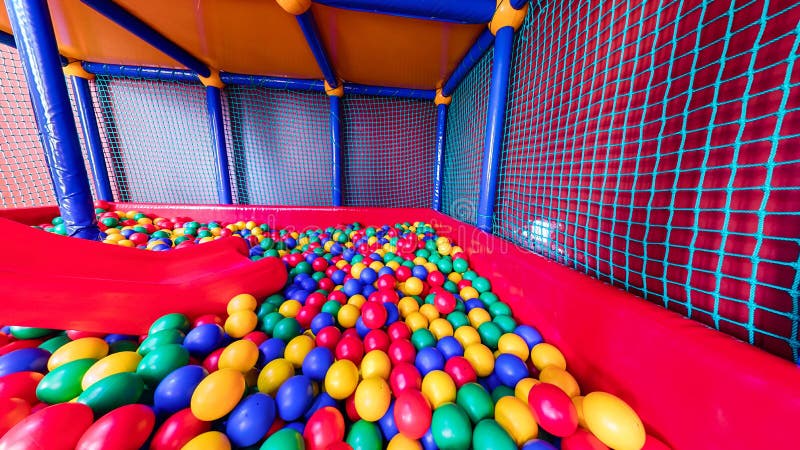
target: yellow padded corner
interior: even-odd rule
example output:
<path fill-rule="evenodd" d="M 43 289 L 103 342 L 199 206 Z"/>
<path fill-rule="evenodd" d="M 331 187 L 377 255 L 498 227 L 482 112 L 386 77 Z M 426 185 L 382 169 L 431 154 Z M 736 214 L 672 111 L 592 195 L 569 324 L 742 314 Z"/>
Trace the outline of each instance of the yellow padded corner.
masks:
<path fill-rule="evenodd" d="M 300 15 L 304 13 L 309 9 L 311 4 L 311 0 L 276 0 L 279 6 L 283 9 L 288 13 L 295 15 Z"/>
<path fill-rule="evenodd" d="M 211 74 L 207 77 L 197 76 L 202 84 L 207 87 L 211 86 L 216 87 L 221 89 L 225 86 L 221 79 L 219 71 L 215 69 L 211 69 Z"/>
<path fill-rule="evenodd" d="M 435 105 L 450 105 L 452 98 L 451 96 L 444 96 L 442 93 L 442 89 L 437 87 L 436 91 L 436 95 L 434 101 Z"/>
<path fill-rule="evenodd" d="M 492 34 L 496 35 L 497 31 L 506 26 L 511 26 L 516 30 L 523 24 L 528 8 L 528 2 L 526 2 L 521 9 L 514 9 L 509 0 L 497 0 L 497 7 L 492 19 L 489 24 L 489 28 Z"/>
<path fill-rule="evenodd" d="M 325 91 L 328 96 L 331 96 L 342 97 L 344 93 L 343 84 L 340 80 L 336 88 L 331 88 L 327 81 L 324 81 L 324 85 Z"/>
<path fill-rule="evenodd" d="M 82 66 L 81 61 L 74 61 L 63 67 L 63 71 L 65 75 L 73 76 L 83 78 L 89 80 L 94 79 L 95 75 L 86 71 Z"/>

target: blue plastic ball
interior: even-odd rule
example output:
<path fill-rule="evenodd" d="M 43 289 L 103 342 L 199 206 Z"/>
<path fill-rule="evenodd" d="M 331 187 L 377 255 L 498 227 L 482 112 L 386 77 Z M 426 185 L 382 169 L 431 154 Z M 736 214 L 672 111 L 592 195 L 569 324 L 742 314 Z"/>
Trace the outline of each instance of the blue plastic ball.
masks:
<path fill-rule="evenodd" d="M 4 355 L 0 356 L 0 377 L 13 373 L 26 371 L 43 372 L 47 369 L 47 362 L 51 354 L 46 350 L 39 348 L 24 348 L 12 351 Z"/>
<path fill-rule="evenodd" d="M 473 309 L 478 308 L 485 308 L 485 307 L 484 303 L 479 299 L 475 298 L 464 303 L 465 308 L 467 312 L 468 312 Z"/>
<path fill-rule="evenodd" d="M 324 380 L 328 370 L 334 361 L 334 356 L 328 348 L 324 347 L 316 347 L 309 352 L 304 359 L 302 365 L 302 370 L 303 374 L 316 381 L 320 381 Z"/>
<path fill-rule="evenodd" d="M 520 450 L 557 450 L 557 448 L 550 443 L 546 441 L 539 439 L 534 439 L 524 443 Z"/>
<path fill-rule="evenodd" d="M 528 345 L 529 349 L 532 349 L 536 345 L 543 342 L 544 340 L 541 334 L 534 328 L 528 325 L 518 325 L 514 331 L 514 333 L 522 337 Z"/>
<path fill-rule="evenodd" d="M 328 393 L 322 392 L 317 396 L 309 410 L 305 413 L 304 418 L 306 421 L 318 410 L 325 407 L 331 407 L 338 408 L 338 404 L 336 400 L 332 398 Z"/>
<path fill-rule="evenodd" d="M 427 269 L 423 266 L 419 265 L 412 267 L 412 275 L 417 278 L 424 280 L 427 278 L 428 273 Z"/>
<path fill-rule="evenodd" d="M 388 409 L 384 416 L 378 420 L 378 424 L 386 441 L 389 441 L 393 437 L 399 433 L 395 420 L 394 415 L 394 409 L 395 403 L 393 399 Z"/>
<path fill-rule="evenodd" d="M 203 367 L 196 365 L 187 365 L 179 368 L 170 373 L 164 378 L 159 383 L 154 392 L 154 405 L 158 413 L 165 413 L 172 414 L 178 411 L 189 407 L 192 395 L 196 387 L 208 374 Z"/>
<path fill-rule="evenodd" d="M 216 324 L 211 323 L 198 326 L 188 332 L 185 337 L 182 345 L 189 351 L 190 355 L 197 357 L 203 357 L 220 347 L 223 341 L 224 331 L 222 327 Z"/>
<path fill-rule="evenodd" d="M 239 403 L 231 413 L 226 424 L 225 433 L 232 442 L 238 447 L 246 447 L 255 444 L 265 436 L 274 422 L 276 415 L 276 408 L 275 401 L 269 396 L 259 392 L 251 395 L 247 397 Z"/>
<path fill-rule="evenodd" d="M 353 278 L 344 283 L 342 290 L 346 296 L 351 297 L 355 295 L 360 294 L 363 287 L 362 283 L 358 280 Z"/>
<path fill-rule="evenodd" d="M 369 267 L 362 269 L 359 279 L 362 283 L 366 284 L 370 284 L 374 283 L 377 279 L 377 274 L 375 270 Z"/>
<path fill-rule="evenodd" d="M 434 370 L 443 370 L 445 366 L 445 359 L 441 352 L 435 347 L 424 347 L 417 352 L 415 362 L 415 366 L 420 372 L 422 376 L 424 376 Z"/>
<path fill-rule="evenodd" d="M 310 277 L 308 278 L 303 280 L 302 282 L 302 286 L 304 290 L 309 291 L 313 291 L 317 289 L 317 281 Z"/>
<path fill-rule="evenodd" d="M 333 282 L 338 285 L 342 284 L 346 275 L 345 271 L 340 270 L 336 270 L 338 271 L 333 272 L 330 277 Z"/>
<path fill-rule="evenodd" d="M 312 332 L 316 335 L 319 331 L 327 326 L 335 325 L 336 321 L 334 317 L 330 314 L 326 312 L 319 312 L 312 320 L 310 326 Z"/>
<path fill-rule="evenodd" d="M 362 339 L 372 330 L 366 326 L 363 321 L 362 317 L 358 317 L 355 327 L 358 334 L 361 339 Z"/>
<path fill-rule="evenodd" d="M 305 426 L 305 424 L 301 422 L 293 422 L 288 424 L 283 428 L 287 428 L 295 430 L 301 435 L 303 434 Z"/>
<path fill-rule="evenodd" d="M 383 304 L 387 312 L 387 318 L 385 324 L 387 326 L 399 320 L 399 313 L 398 306 L 393 303 L 387 302 Z"/>
<path fill-rule="evenodd" d="M 463 346 L 460 343 L 455 337 L 451 336 L 445 336 L 438 340 L 436 346 L 438 350 L 442 353 L 446 360 L 456 356 L 463 356 L 464 352 Z"/>
<path fill-rule="evenodd" d="M 296 420 L 302 417 L 312 404 L 314 399 L 314 395 L 313 386 L 311 378 L 305 375 L 295 375 L 286 380 L 279 388 L 275 398 L 279 415 L 282 419 L 288 422 Z"/>
<path fill-rule="evenodd" d="M 377 291 L 377 288 L 370 284 L 366 285 L 364 285 L 362 289 L 362 294 L 364 297 L 368 297 L 373 293 Z"/>
<path fill-rule="evenodd" d="M 385 266 L 387 267 L 382 267 L 378 272 L 378 276 L 381 277 L 379 276 L 387 275 L 394 276 L 394 271 L 391 267 Z"/>
<path fill-rule="evenodd" d="M 266 364 L 275 359 L 283 357 L 286 343 L 282 340 L 277 338 L 270 338 L 259 345 L 259 350 L 263 359 L 263 363 Z"/>
<path fill-rule="evenodd" d="M 439 449 L 435 442 L 431 429 L 429 428 L 428 430 L 420 441 L 422 445 L 424 450 L 439 450 Z"/>
<path fill-rule="evenodd" d="M 494 372 L 502 384 L 511 388 L 514 388 L 519 381 L 529 375 L 528 370 L 525 364 L 518 356 L 511 354 L 501 354 L 496 358 Z"/>

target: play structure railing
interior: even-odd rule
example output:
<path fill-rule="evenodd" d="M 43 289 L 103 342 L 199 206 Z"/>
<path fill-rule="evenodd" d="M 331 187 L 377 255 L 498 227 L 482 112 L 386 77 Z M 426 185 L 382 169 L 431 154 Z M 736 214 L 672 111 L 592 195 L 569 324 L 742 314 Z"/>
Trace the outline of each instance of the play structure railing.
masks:
<path fill-rule="evenodd" d="M 67 66 L 82 145 L 69 128 L 73 116 L 38 117 L 39 123 L 64 125 L 43 128 L 42 145 L 36 137 L 33 111 L 69 102 L 48 15 L 8 0 L 10 15 L 24 16 L 51 33 L 17 33 L 3 42 L 20 47 L 21 61 L 11 48 L 0 52 L 4 125 L 0 134 L 4 208 L 57 202 L 76 235 L 92 227 L 91 197 L 130 202 L 271 204 L 337 206 L 430 207 L 788 359 L 799 359 L 800 211 L 800 5 L 787 1 L 714 2 L 698 0 L 627 1 L 559 0 L 529 5 L 524 22 L 485 31 L 439 91 L 357 85 L 337 80 L 308 14 L 296 16 L 326 79 L 306 80 L 216 72 L 110 2 L 83 1 L 187 66 L 185 70 L 75 62 Z M 334 6 L 473 23 L 489 22 L 494 11 L 478 0 L 458 3 L 461 9 L 426 10 L 416 2 L 320 2 Z M 31 57 L 48 62 L 24 82 L 22 69 Z M 72 139 L 73 144 L 56 148 L 48 142 Z M 525 2 L 510 2 L 518 10 Z"/>

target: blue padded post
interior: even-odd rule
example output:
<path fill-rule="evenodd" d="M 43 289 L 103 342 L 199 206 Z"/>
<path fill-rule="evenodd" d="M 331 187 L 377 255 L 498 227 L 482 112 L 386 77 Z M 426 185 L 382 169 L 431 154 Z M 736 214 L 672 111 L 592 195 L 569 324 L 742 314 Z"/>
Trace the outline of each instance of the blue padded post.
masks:
<path fill-rule="evenodd" d="M 5 32 L 0 31 L 0 44 L 15 48 L 16 48 L 16 43 L 15 43 L 13 35 L 10 34 Z"/>
<path fill-rule="evenodd" d="M 441 211 L 441 201 L 443 174 L 444 156 L 446 141 L 446 130 L 447 110 L 448 106 L 445 104 L 437 104 L 436 148 L 436 156 L 434 174 L 434 184 L 432 204 L 432 210 Z"/>
<path fill-rule="evenodd" d="M 99 239 L 100 235 L 95 216 L 90 187 L 65 81 L 49 11 L 46 0 L 6 0 L 6 6 L 31 95 L 32 103 L 45 151 L 49 156 L 50 168 L 59 201 L 59 207 L 68 235 L 95 240 Z"/>
<path fill-rule="evenodd" d="M 443 95 L 450 96 L 456 89 L 461 82 L 471 70 L 480 60 L 493 43 L 495 38 L 491 32 L 487 27 L 481 34 L 471 48 L 467 52 L 442 88 Z"/>
<path fill-rule="evenodd" d="M 326 52 L 319 37 L 315 22 L 311 11 L 307 10 L 302 14 L 295 16 L 300 27 L 324 77 L 328 84 L 333 88 L 338 87 L 338 81 L 335 75 Z"/>
<path fill-rule="evenodd" d="M 80 0 L 85 4 L 118 25 L 135 35 L 163 53 L 204 77 L 208 77 L 211 72 L 206 64 L 170 40 L 141 20 L 111 0 Z"/>
<path fill-rule="evenodd" d="M 339 8 L 422 19 L 464 23 L 485 24 L 491 20 L 496 7 L 496 0 L 362 0 L 315 0 L 316 3 Z"/>
<path fill-rule="evenodd" d="M 126 65 L 120 65 L 89 62 L 83 62 L 82 67 L 88 72 L 96 75 L 100 75 L 116 77 L 141 78 L 142 79 L 166 81 L 175 81 L 191 83 L 195 83 L 198 81 L 197 74 L 191 71 L 161 68 Z"/>
<path fill-rule="evenodd" d="M 345 94 L 356 95 L 369 95 L 387 97 L 391 97 L 406 98 L 424 100 L 434 100 L 436 92 L 433 90 L 429 90 L 389 87 L 385 87 L 365 85 L 354 83 L 344 83 L 344 90 Z"/>
<path fill-rule="evenodd" d="M 223 83 L 233 85 L 255 86 L 275 89 L 298 90 L 304 90 L 324 92 L 325 90 L 324 83 L 320 80 L 284 78 L 255 75 L 239 74 L 235 73 L 221 72 L 220 77 Z"/>
<path fill-rule="evenodd" d="M 479 229 L 491 233 L 496 195 L 498 175 L 502 149 L 506 104 L 508 90 L 514 33 L 514 28 L 509 25 L 498 30 L 496 35 L 491 84 L 488 101 L 487 119 L 481 177 L 479 183 L 479 200 L 476 225 Z"/>
<path fill-rule="evenodd" d="M 218 178 L 217 187 L 218 199 L 221 204 L 232 204 L 232 191 L 230 179 L 228 156 L 224 128 L 224 119 L 222 107 L 221 92 L 220 88 L 213 86 L 206 86 L 207 100 L 207 106 L 211 131 L 212 142 L 216 151 L 216 162 Z"/>
<path fill-rule="evenodd" d="M 82 130 L 86 144 L 97 197 L 101 200 L 110 201 L 114 200 L 104 156 L 102 143 L 92 99 L 88 79 L 77 76 L 71 76 L 71 81 Z"/>
<path fill-rule="evenodd" d="M 334 95 L 330 95 L 330 115 L 332 162 L 332 202 L 333 206 L 343 206 L 342 150 L 341 141 L 341 121 L 342 115 L 341 98 Z"/>

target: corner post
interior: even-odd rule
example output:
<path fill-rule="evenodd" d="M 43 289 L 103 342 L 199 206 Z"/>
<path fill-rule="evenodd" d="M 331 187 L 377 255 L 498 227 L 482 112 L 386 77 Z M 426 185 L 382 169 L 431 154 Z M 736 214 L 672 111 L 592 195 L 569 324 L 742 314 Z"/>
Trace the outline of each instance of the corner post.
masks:
<path fill-rule="evenodd" d="M 222 106 L 221 90 L 224 86 L 220 78 L 218 71 L 212 70 L 209 77 L 205 77 L 199 76 L 200 81 L 206 88 L 207 107 L 212 143 L 216 151 L 217 185 L 218 200 L 220 204 L 233 204 L 232 195 L 227 148 L 224 127 L 224 118 Z"/>
<path fill-rule="evenodd" d="M 447 113 L 449 104 L 451 103 L 452 97 L 443 95 L 441 88 L 436 90 L 436 96 L 434 101 L 437 106 L 436 143 L 435 163 L 433 189 L 432 204 L 432 208 L 436 211 L 441 211 L 441 206 L 442 188 L 444 173 L 444 157 L 446 142 L 446 135 Z"/>
<path fill-rule="evenodd" d="M 332 205 L 336 207 L 343 206 L 343 181 L 342 166 L 341 122 L 342 114 L 341 99 L 345 90 L 340 82 L 337 88 L 331 88 L 327 81 L 325 83 L 325 89 L 330 101 L 330 118 L 331 140 L 332 183 Z"/>

